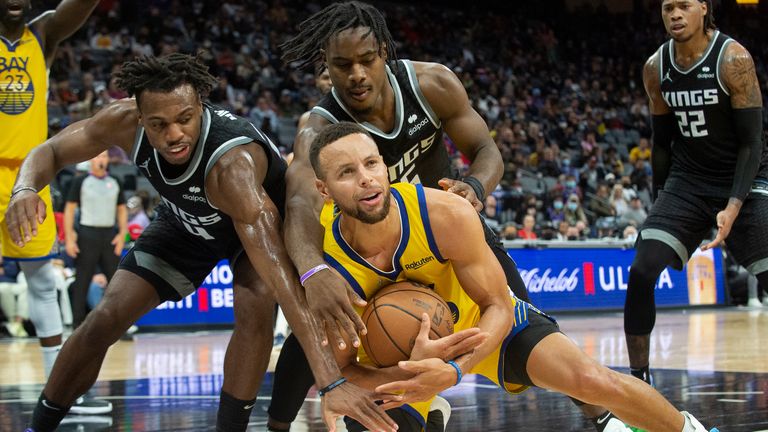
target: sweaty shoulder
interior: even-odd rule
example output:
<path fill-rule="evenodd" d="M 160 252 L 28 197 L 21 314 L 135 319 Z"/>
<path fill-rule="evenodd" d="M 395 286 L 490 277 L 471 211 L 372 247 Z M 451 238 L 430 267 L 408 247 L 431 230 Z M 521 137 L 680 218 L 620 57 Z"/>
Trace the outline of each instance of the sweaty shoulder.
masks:
<path fill-rule="evenodd" d="M 470 225 L 478 220 L 477 212 L 471 204 L 465 199 L 453 193 L 446 192 L 439 189 L 424 187 L 425 198 L 432 227 L 439 226 L 443 226 L 451 230 L 463 230 L 462 225 Z"/>
<path fill-rule="evenodd" d="M 432 108 L 441 119 L 445 117 L 444 113 L 449 113 L 456 109 L 468 100 L 465 90 L 461 82 L 454 72 L 442 64 L 427 62 L 412 62 L 418 79 L 420 89 Z"/>
<path fill-rule="evenodd" d="M 647 93 L 651 89 L 659 90 L 660 85 L 660 77 L 659 73 L 660 61 L 660 54 L 658 50 L 646 60 L 643 69 L 643 80 Z"/>
<path fill-rule="evenodd" d="M 134 98 L 126 98 L 110 103 L 93 116 L 88 122 L 86 128 L 89 138 L 104 142 L 109 142 L 122 148 L 129 153 L 133 145 L 138 125 L 138 109 Z"/>

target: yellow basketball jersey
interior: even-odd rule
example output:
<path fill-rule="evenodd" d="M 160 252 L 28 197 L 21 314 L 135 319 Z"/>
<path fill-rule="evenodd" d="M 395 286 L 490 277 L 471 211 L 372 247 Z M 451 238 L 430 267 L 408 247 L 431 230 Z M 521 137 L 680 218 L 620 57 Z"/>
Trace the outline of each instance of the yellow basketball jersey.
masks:
<path fill-rule="evenodd" d="M 42 46 L 39 38 L 30 27 L 26 26 L 22 36 L 16 41 L 9 41 L 0 36 L 0 132 L 0 165 L 12 167 L 19 164 L 33 148 L 46 140 L 48 131 L 47 108 L 48 73 Z"/>
<path fill-rule="evenodd" d="M 12 42 L 0 36 L 0 240 L 3 257 L 11 258 L 33 259 L 51 257 L 54 251 L 56 227 L 53 215 L 49 187 L 45 187 L 39 194 L 46 205 L 46 220 L 38 229 L 38 235 L 29 243 L 21 248 L 12 243 L 4 221 L 5 212 L 16 176 L 23 160 L 32 149 L 46 140 L 48 133 L 47 104 L 48 82 L 48 73 L 42 46 L 39 38 L 28 24 L 19 39 Z"/>
<path fill-rule="evenodd" d="M 430 287 L 445 300 L 452 312 L 455 332 L 476 326 L 480 316 L 479 307 L 462 288 L 451 263 L 442 257 L 437 247 L 431 228 L 422 184 L 397 183 L 392 185 L 390 190 L 398 209 L 401 222 L 401 239 L 393 257 L 392 271 L 384 271 L 371 265 L 352 249 L 343 237 L 340 227 L 340 217 L 330 201 L 325 204 L 320 219 L 325 229 L 324 240 L 325 261 L 343 276 L 358 295 L 367 300 L 373 297 L 379 289 L 392 283 L 405 280 L 415 281 Z M 510 300 L 515 308 L 515 317 L 512 331 L 497 350 L 477 364 L 470 373 L 483 375 L 507 391 L 513 393 L 519 393 L 528 387 L 503 381 L 504 360 L 503 356 L 508 342 L 515 334 L 527 326 L 528 303 L 518 301 L 510 291 Z M 423 423 L 431 402 L 423 402 L 402 407 Z M 363 364 L 372 364 L 361 347 L 358 352 L 358 361 Z M 362 308 L 357 308 L 358 313 L 362 315 Z"/>

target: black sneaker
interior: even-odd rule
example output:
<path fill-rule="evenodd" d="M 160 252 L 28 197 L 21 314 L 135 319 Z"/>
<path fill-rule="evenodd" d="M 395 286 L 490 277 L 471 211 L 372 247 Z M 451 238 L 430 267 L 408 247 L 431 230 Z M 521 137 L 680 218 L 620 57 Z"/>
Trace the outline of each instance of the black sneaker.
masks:
<path fill-rule="evenodd" d="M 87 414 L 91 415 L 96 414 L 106 414 L 112 412 L 113 407 L 110 402 L 87 397 L 79 397 L 69 410 L 69 414 Z"/>

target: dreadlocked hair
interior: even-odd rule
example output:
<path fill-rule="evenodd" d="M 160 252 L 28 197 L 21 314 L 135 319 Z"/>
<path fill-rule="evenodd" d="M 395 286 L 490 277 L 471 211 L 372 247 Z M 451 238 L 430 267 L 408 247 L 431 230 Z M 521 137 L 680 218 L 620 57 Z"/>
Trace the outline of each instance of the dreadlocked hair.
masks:
<path fill-rule="evenodd" d="M 371 5 L 355 1 L 340 3 L 334 3 L 326 7 L 299 24 L 299 33 L 279 46 L 283 50 L 282 59 L 285 63 L 299 62 L 299 68 L 304 68 L 314 64 L 316 72 L 323 61 L 321 50 L 326 48 L 331 37 L 345 30 L 360 27 L 366 27 L 370 30 L 362 37 L 372 34 L 380 48 L 378 54 L 382 54 L 381 43 L 385 44 L 388 61 L 392 62 L 396 60 L 396 51 L 394 42 L 381 12 Z"/>
<path fill-rule="evenodd" d="M 707 6 L 707 12 L 704 18 L 703 29 L 705 33 L 710 30 L 714 30 L 717 28 L 715 24 L 714 15 L 713 5 L 711 0 L 698 0 L 702 3 L 705 3 Z"/>
<path fill-rule="evenodd" d="M 147 56 L 141 56 L 131 61 L 125 62 L 119 71 L 115 73 L 116 82 L 117 86 L 131 95 L 136 97 L 138 102 L 142 92 L 146 91 L 161 92 L 169 92 L 184 84 L 190 84 L 203 99 L 217 84 L 217 79 L 208 72 L 208 67 L 197 57 L 179 53 L 174 53 L 163 57 Z"/>

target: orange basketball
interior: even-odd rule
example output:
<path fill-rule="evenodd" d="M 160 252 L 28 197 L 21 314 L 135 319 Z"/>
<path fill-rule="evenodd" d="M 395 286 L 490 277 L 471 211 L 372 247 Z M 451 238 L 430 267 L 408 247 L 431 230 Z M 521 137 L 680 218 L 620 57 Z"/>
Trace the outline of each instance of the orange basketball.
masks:
<path fill-rule="evenodd" d="M 430 339 L 435 339 L 453 334 L 453 323 L 452 314 L 446 302 L 430 288 L 412 281 L 405 281 L 392 284 L 380 290 L 368 303 L 362 315 L 362 319 L 367 328 L 367 334 L 361 337 L 363 348 L 373 363 L 379 367 L 395 366 L 399 361 L 408 360 L 420 328 L 422 313 L 427 313 L 431 318 Z"/>

